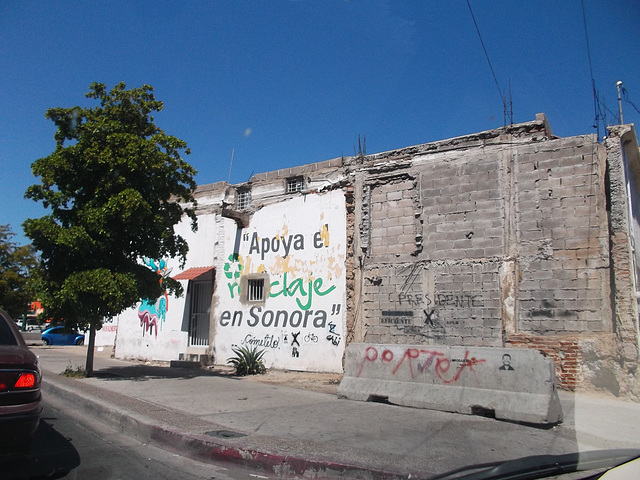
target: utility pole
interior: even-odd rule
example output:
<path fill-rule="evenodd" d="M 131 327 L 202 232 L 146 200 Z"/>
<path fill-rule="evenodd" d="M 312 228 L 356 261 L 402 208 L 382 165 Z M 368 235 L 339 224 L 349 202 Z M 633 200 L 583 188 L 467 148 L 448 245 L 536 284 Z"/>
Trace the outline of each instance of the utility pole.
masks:
<path fill-rule="evenodd" d="M 624 124 L 623 117 L 622 107 L 621 94 L 621 90 L 623 82 L 622 81 L 618 81 L 616 85 L 617 85 L 618 98 L 619 106 L 619 110 L 620 124 Z"/>

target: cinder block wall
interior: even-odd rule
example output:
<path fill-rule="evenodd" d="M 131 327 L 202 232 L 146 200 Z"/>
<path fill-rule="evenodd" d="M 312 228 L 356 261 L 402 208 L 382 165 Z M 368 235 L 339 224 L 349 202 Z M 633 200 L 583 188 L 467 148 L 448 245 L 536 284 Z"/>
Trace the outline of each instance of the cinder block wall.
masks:
<path fill-rule="evenodd" d="M 574 389 L 595 379 L 592 384 L 615 392 L 619 381 L 598 382 L 587 365 L 595 365 L 615 349 L 615 318 L 611 279 L 615 274 L 610 258 L 607 170 L 607 151 L 593 135 L 559 138 L 552 136 L 543 115 L 534 121 L 514 127 L 366 157 L 357 166 L 355 196 L 359 213 L 354 240 L 359 261 L 356 272 L 361 289 L 354 320 L 361 334 L 355 338 L 365 342 L 526 347 L 540 350 L 555 358 L 560 387 Z"/>
<path fill-rule="evenodd" d="M 566 139 L 551 140 L 541 145 L 526 145 L 519 148 L 515 162 L 515 216 L 518 269 L 520 273 L 518 280 L 519 331 L 549 334 L 611 331 L 611 312 L 603 307 L 608 301 L 609 262 L 607 217 L 604 184 L 605 151 L 597 144 L 595 136 L 580 136 Z"/>

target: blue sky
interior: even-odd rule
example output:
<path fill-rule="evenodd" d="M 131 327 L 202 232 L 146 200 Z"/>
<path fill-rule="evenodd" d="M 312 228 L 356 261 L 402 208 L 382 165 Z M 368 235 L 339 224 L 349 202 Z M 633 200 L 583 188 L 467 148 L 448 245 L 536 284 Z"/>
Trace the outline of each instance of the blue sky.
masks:
<path fill-rule="evenodd" d="M 20 244 L 28 242 L 22 235 L 22 221 L 45 214 L 39 204 L 23 198 L 26 187 L 37 182 L 29 170 L 32 162 L 54 151 L 54 124 L 43 117 L 47 108 L 94 105 L 83 97 L 92 82 L 105 83 L 109 89 L 122 80 L 131 88 L 150 83 L 166 108 L 155 116 L 157 126 L 186 141 L 193 153 L 185 158 L 198 170 L 197 183 L 204 184 L 228 179 L 232 150 L 234 155 L 231 183 L 242 183 L 256 173 L 354 154 L 360 136 L 366 135 L 367 154 L 501 127 L 504 119 L 500 91 L 512 91 L 514 123 L 532 120 L 538 112 L 546 113 L 555 135 L 566 136 L 594 133 L 595 114 L 583 13 L 584 4 L 594 80 L 609 123 L 618 123 L 616 81 L 622 80 L 630 101 L 640 108 L 640 4 L 635 0 L 563 0 L 527 2 L 469 0 L 500 88 L 496 85 L 465 0 L 387 0 L 139 1 L 79 2 L 6 0 L 0 3 L 0 156 L 2 200 L 0 207 L 0 224 L 10 224 Z M 623 102 L 624 123 L 640 123 L 640 114 L 628 102 Z"/>

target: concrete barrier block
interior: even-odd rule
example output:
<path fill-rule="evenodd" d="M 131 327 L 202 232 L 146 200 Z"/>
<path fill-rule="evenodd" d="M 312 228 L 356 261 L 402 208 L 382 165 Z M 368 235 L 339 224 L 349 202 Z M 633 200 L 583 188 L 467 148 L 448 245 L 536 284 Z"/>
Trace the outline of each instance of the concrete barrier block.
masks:
<path fill-rule="evenodd" d="M 352 343 L 346 348 L 345 373 L 337 394 L 342 398 L 361 401 L 387 401 L 392 404 L 467 414 L 494 414 L 496 419 L 539 424 L 555 424 L 562 421 L 562 411 L 556 388 L 554 361 L 536 350 L 529 349 L 478 347 L 455 347 L 416 345 L 393 345 Z"/>

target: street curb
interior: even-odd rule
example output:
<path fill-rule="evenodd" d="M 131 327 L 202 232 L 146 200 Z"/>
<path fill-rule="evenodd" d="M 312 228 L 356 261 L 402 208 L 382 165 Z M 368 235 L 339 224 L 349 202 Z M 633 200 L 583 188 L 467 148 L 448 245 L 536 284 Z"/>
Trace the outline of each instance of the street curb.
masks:
<path fill-rule="evenodd" d="M 47 371 L 42 383 L 42 389 L 45 394 L 54 397 L 68 405 L 75 407 L 106 424 L 145 443 L 152 444 L 161 448 L 205 463 L 226 462 L 256 470 L 277 477 L 301 476 L 311 478 L 351 478 L 371 480 L 405 480 L 422 477 L 419 475 L 373 469 L 363 466 L 332 461 L 324 458 L 304 458 L 300 455 L 277 452 L 270 452 L 244 446 L 238 439 L 218 440 L 204 434 L 186 432 L 175 427 L 161 424 L 156 420 L 128 409 L 123 405 L 130 404 L 145 408 L 152 406 L 157 411 L 159 406 L 152 404 L 92 385 L 83 384 L 81 380 L 63 377 L 53 372 Z"/>

